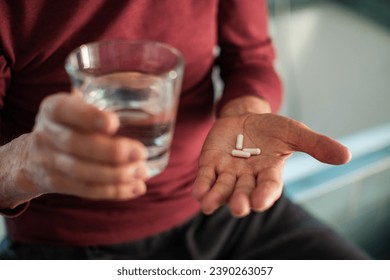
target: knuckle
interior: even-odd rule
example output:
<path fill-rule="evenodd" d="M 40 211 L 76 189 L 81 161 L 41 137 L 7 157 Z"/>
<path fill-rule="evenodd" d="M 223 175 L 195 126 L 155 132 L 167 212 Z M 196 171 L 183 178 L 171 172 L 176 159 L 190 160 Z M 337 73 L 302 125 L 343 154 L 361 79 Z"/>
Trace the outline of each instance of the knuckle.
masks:
<path fill-rule="evenodd" d="M 83 171 L 75 166 L 77 165 L 77 164 L 75 160 L 69 156 L 64 154 L 58 154 L 54 156 L 54 162 L 57 168 L 63 171 L 64 172 L 72 174 L 74 173 L 78 174 Z"/>
<path fill-rule="evenodd" d="M 56 110 L 61 99 L 62 95 L 56 94 L 58 95 L 51 95 L 47 97 L 46 96 L 42 102 L 41 109 L 42 113 L 48 114 L 47 113 L 51 114 L 54 110 Z"/>
<path fill-rule="evenodd" d="M 57 117 L 58 119 L 61 114 L 60 113 L 63 109 L 67 102 L 70 96 L 70 95 L 63 93 L 59 93 L 57 94 L 51 95 L 47 97 L 43 100 L 41 108 L 44 115 L 47 115 L 51 116 L 56 119 Z"/>
<path fill-rule="evenodd" d="M 56 135 L 56 137 L 51 137 L 52 143 L 57 147 L 62 150 L 70 152 L 79 150 L 80 148 L 80 142 L 74 131 L 67 129 L 63 127 L 60 132 L 53 131 L 53 135 Z"/>
<path fill-rule="evenodd" d="M 103 186 L 102 187 L 101 196 L 106 199 L 117 200 L 123 200 L 127 198 L 128 198 L 127 191 L 124 185 L 117 183 L 119 184 L 114 184 Z"/>
<path fill-rule="evenodd" d="M 64 186 L 63 178 L 62 177 L 51 172 L 42 172 L 40 180 L 46 191 L 50 193 L 51 192 L 58 191 L 62 192 L 63 189 L 65 189 Z"/>
<path fill-rule="evenodd" d="M 104 182 L 107 184 L 118 184 L 123 183 L 129 181 L 129 174 L 125 168 L 121 167 L 113 167 L 109 166 L 111 167 L 106 167 L 102 168 L 100 172 L 96 175 L 99 177 L 95 177 L 95 180 L 99 180 L 100 182 Z"/>
<path fill-rule="evenodd" d="M 219 177 L 221 181 L 228 183 L 226 184 L 232 184 L 230 183 L 236 181 L 237 177 L 235 172 L 233 171 L 231 172 L 222 172 Z"/>
<path fill-rule="evenodd" d="M 35 131 L 34 133 L 34 137 L 32 138 L 32 142 L 35 147 L 40 147 L 38 148 L 44 147 L 47 143 L 47 136 L 45 132 L 43 131 Z"/>
<path fill-rule="evenodd" d="M 110 200 L 121 201 L 131 199 L 136 197 L 145 193 L 146 187 L 142 188 L 137 182 L 129 183 L 97 184 L 99 185 L 91 184 L 80 184 L 75 188 L 69 191 L 69 188 L 61 189 L 61 180 L 57 180 L 53 176 L 51 183 L 54 184 L 59 184 L 56 190 L 61 190 L 62 193 L 67 193 L 76 195 L 85 198 L 95 200 L 107 199 Z"/>
<path fill-rule="evenodd" d="M 143 182 L 137 181 L 133 181 L 130 183 L 120 183 L 109 186 L 111 187 L 106 188 L 105 192 L 106 198 L 107 198 L 120 201 L 121 200 L 125 200 L 129 199 L 134 198 L 145 193 L 146 189 L 145 184 L 144 186 Z"/>
<path fill-rule="evenodd" d="M 128 198 L 129 198 L 129 187 L 125 185 L 121 184 L 116 187 L 116 190 L 114 194 L 114 199 L 119 200 L 124 200 Z"/>
<path fill-rule="evenodd" d="M 131 176 L 130 176 L 133 172 L 132 168 L 129 168 L 124 167 L 116 169 L 115 176 L 117 182 L 125 182 L 129 181 L 129 180 Z"/>
<path fill-rule="evenodd" d="M 50 170 L 53 166 L 53 164 L 51 160 L 52 157 L 50 156 L 38 156 L 36 160 L 36 163 L 40 166 L 44 168 L 44 170 Z"/>
<path fill-rule="evenodd" d="M 212 189 L 213 199 L 216 203 L 220 204 L 226 201 L 230 193 L 231 192 L 227 192 L 226 189 L 220 188 L 215 188 L 217 189 Z"/>
<path fill-rule="evenodd" d="M 126 140 L 126 139 L 121 138 L 117 138 L 112 143 L 109 150 L 110 157 L 113 161 L 117 163 L 121 163 L 126 161 L 128 157 L 128 144 Z"/>
<path fill-rule="evenodd" d="M 74 194 L 81 197 L 94 200 L 103 199 L 107 197 L 104 192 L 106 189 L 101 186 L 88 184 L 84 182 L 85 183 L 79 183 L 76 189 L 74 190 L 75 192 Z"/>

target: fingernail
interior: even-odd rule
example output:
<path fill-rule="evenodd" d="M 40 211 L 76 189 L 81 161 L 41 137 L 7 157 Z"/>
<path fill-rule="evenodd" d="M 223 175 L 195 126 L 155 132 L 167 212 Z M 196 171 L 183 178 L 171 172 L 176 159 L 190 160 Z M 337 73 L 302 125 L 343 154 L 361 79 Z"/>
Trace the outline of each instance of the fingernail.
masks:
<path fill-rule="evenodd" d="M 348 157 L 347 162 L 351 161 L 353 156 L 351 150 L 348 149 Z"/>

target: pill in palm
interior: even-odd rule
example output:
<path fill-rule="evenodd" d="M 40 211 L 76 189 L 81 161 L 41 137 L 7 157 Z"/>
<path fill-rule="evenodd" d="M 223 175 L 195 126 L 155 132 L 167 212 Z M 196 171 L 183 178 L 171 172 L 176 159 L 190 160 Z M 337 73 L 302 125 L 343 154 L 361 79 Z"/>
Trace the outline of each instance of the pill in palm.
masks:
<path fill-rule="evenodd" d="M 238 134 L 236 140 L 236 149 L 239 150 L 243 149 L 243 142 L 244 138 L 243 134 Z"/>
<path fill-rule="evenodd" d="M 231 154 L 233 155 L 231 156 L 244 158 L 248 158 L 252 155 L 248 152 L 245 152 L 241 150 L 233 149 Z"/>
<path fill-rule="evenodd" d="M 242 149 L 243 152 L 247 152 L 251 154 L 249 155 L 260 155 L 261 151 L 261 149 L 259 148 L 246 148 Z"/>
<path fill-rule="evenodd" d="M 238 134 L 236 138 L 236 149 L 233 149 L 231 153 L 234 157 L 248 158 L 252 156 L 253 155 L 260 155 L 261 153 L 261 149 L 259 148 L 253 147 L 255 148 L 244 148 L 244 138 L 243 134 Z"/>

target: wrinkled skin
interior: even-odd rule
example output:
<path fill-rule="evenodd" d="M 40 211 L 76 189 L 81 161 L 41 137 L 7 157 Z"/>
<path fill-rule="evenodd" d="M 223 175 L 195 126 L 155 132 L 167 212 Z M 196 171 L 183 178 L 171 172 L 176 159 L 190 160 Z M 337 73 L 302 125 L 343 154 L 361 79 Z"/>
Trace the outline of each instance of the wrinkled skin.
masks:
<path fill-rule="evenodd" d="M 0 184 L 0 193 L 5 194 L 0 197 L 0 208 L 14 207 L 33 198 L 46 193 L 56 193 L 72 195 L 95 200 L 103 199 L 120 200 L 132 199 L 146 193 L 146 187 L 145 182 L 149 176 L 145 161 L 147 154 L 145 147 L 138 141 L 124 137 L 113 136 L 119 126 L 119 120 L 115 113 L 102 111 L 82 101 L 81 96 L 58 93 L 46 98 L 42 103 L 36 120 L 36 124 L 32 132 L 19 137 L 8 144 L 1 147 L 3 170 L 9 168 Z"/>

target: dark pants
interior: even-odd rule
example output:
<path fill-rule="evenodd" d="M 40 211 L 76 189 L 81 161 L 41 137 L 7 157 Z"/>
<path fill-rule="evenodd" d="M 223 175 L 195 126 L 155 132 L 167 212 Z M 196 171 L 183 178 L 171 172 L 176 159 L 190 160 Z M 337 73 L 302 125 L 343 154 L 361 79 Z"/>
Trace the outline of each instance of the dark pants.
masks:
<path fill-rule="evenodd" d="M 263 213 L 253 213 L 246 218 L 238 219 L 231 216 L 226 206 L 222 208 L 214 214 L 210 216 L 199 214 L 186 223 L 171 230 L 142 240 L 123 244 L 104 246 L 78 247 L 68 246 L 64 247 L 39 244 L 25 244 L 7 240 L 7 244 L 0 255 L 0 259 L 269 259 L 273 260 L 280 259 L 288 260 L 293 259 L 316 260 L 331 259 L 366 259 L 370 257 L 357 247 L 340 237 L 333 231 L 316 220 L 307 213 L 284 197 L 282 197 L 271 209 Z"/>

